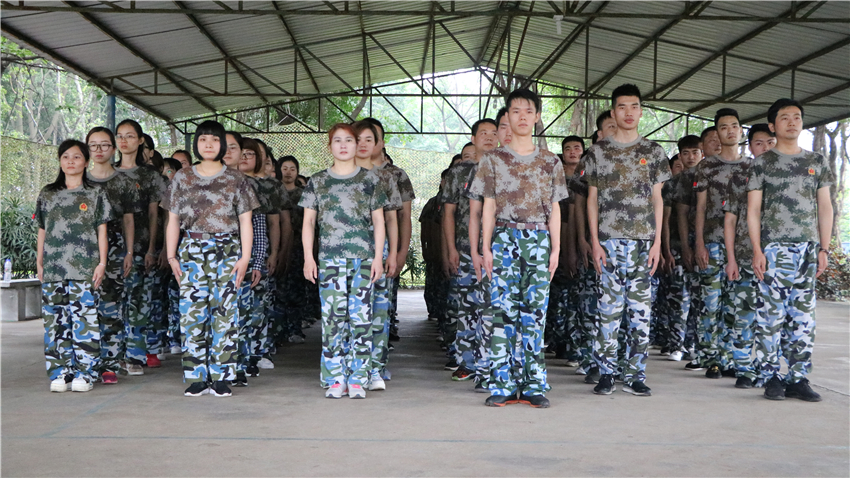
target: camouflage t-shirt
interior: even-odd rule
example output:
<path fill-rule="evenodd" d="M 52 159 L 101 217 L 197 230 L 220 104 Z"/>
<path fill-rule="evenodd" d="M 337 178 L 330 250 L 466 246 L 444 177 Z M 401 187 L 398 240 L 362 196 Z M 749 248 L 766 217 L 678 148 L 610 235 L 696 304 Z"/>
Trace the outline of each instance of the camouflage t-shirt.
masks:
<path fill-rule="evenodd" d="M 662 147 L 656 143 L 641 137 L 632 142 L 625 144 L 619 143 L 608 137 L 592 145 L 586 153 L 584 174 L 587 178 L 587 185 L 598 188 L 598 233 L 600 241 L 616 238 L 625 238 L 639 240 L 654 240 L 656 227 L 652 195 L 652 186 L 670 180 L 671 174 L 666 154 Z"/>
<path fill-rule="evenodd" d="M 149 166 L 136 166 L 128 169 L 118 168 L 117 171 L 127 176 L 134 185 L 138 192 L 138 202 L 134 216 L 134 252 L 138 255 L 147 251 L 151 240 L 148 207 L 150 203 L 161 203 L 167 187 L 163 176 Z"/>
<path fill-rule="evenodd" d="M 302 247 L 303 208 L 299 204 L 303 190 L 304 189 L 296 186 L 293 190 L 287 192 L 291 206 L 293 206 L 290 212 L 291 216 L 291 221 L 293 233 L 294 247 L 298 248 Z"/>
<path fill-rule="evenodd" d="M 745 157 L 733 162 L 726 161 L 719 154 L 704 159 L 696 166 L 695 181 L 696 185 L 695 189 L 697 193 L 705 191 L 707 195 L 706 202 L 705 220 L 703 232 L 703 239 L 705 243 L 724 243 L 723 231 L 725 214 L 722 209 L 722 204 L 725 198 L 727 186 L 731 178 L 742 175 L 749 158 Z"/>
<path fill-rule="evenodd" d="M 117 236 L 123 237 L 123 215 L 140 212 L 139 193 L 134 184 L 127 175 L 119 174 L 117 171 L 108 177 L 100 179 L 88 174 L 87 178 L 93 183 L 104 189 L 112 210 L 113 216 L 107 224 L 107 229 L 110 242 L 114 241 Z"/>
<path fill-rule="evenodd" d="M 695 178 L 697 166 L 686 170 L 677 175 L 673 184 L 673 190 L 671 198 L 672 203 L 673 213 L 676 214 L 676 204 L 683 204 L 689 206 L 688 214 L 689 232 L 693 234 L 695 227 L 696 193 L 695 192 L 696 182 Z"/>
<path fill-rule="evenodd" d="M 375 166 L 373 170 L 388 172 L 393 181 L 397 184 L 398 191 L 401 197 L 401 202 L 410 202 L 415 199 L 415 195 L 412 183 L 404 170 L 392 164 L 387 161 L 380 166 Z"/>
<path fill-rule="evenodd" d="M 456 205 L 454 217 L 455 221 L 455 246 L 458 251 L 469 254 L 471 249 L 469 234 L 470 205 L 467 196 L 467 188 L 471 176 L 473 179 L 479 163 L 470 161 L 463 161 L 452 166 L 447 176 L 446 184 L 439 199 L 440 203 L 448 203 Z"/>
<path fill-rule="evenodd" d="M 258 201 L 260 205 L 254 212 L 257 214 L 262 214 L 266 215 L 279 213 L 284 203 L 289 205 L 289 198 L 288 194 L 284 194 L 276 187 L 274 183 L 266 178 L 258 178 L 245 175 L 247 180 L 256 193 Z"/>
<path fill-rule="evenodd" d="M 669 230 L 669 245 L 671 250 L 678 251 L 681 247 L 681 242 L 679 237 L 678 224 L 678 217 L 673 202 L 673 196 L 676 182 L 681 175 L 680 173 L 664 183 L 662 187 L 662 199 L 665 208 L 670 207 L 671 209 L 668 222 Z"/>
<path fill-rule="evenodd" d="M 805 242 L 819 242 L 817 208 L 817 189 L 831 186 L 834 182 L 834 177 L 825 159 L 819 154 L 805 150 L 795 155 L 785 155 L 774 149 L 764 153 L 754 160 L 749 170 L 747 190 L 763 190 L 762 204 L 761 235 L 762 246 L 774 242 L 796 243 Z"/>
<path fill-rule="evenodd" d="M 728 212 L 734 214 L 737 218 L 735 233 L 735 258 L 739 266 L 749 266 L 752 262 L 753 251 L 751 241 L 749 237 L 747 222 L 748 193 L 747 188 L 747 174 L 751 163 L 747 162 L 740 174 L 732 177 L 727 186 L 725 197 L 722 206 L 724 213 Z"/>
<path fill-rule="evenodd" d="M 105 190 L 100 187 L 87 188 L 81 186 L 72 190 L 49 191 L 44 187 L 37 198 L 35 217 L 38 227 L 45 230 L 45 236 L 43 254 L 43 281 L 47 283 L 67 280 L 90 281 L 95 269 L 100 261 L 97 230 L 100 225 L 108 222 L 114 215 Z"/>
<path fill-rule="evenodd" d="M 375 246 L 371 213 L 376 210 L 383 209 L 387 203 L 386 191 L 381 185 L 381 178 L 375 171 L 357 167 L 352 174 L 344 176 L 335 175 L 330 168 L 313 175 L 308 182 L 299 202 L 299 206 L 317 211 L 317 222 L 319 238 L 319 260 L 332 260 L 352 258 L 368 259 L 375 256 Z"/>
<path fill-rule="evenodd" d="M 177 172 L 173 178 L 162 204 L 163 208 L 174 213 L 179 217 L 181 229 L 191 232 L 208 233 L 212 234 L 237 233 L 239 226 L 238 216 L 258 208 L 260 204 L 247 176 L 237 171 L 224 167 L 215 175 L 206 177 L 199 175 L 195 166 L 189 169 L 184 168 Z"/>
<path fill-rule="evenodd" d="M 530 155 L 521 156 L 507 146 L 497 148 L 484 154 L 480 160 L 477 172 L 470 188 L 470 194 L 479 195 L 485 198 L 494 198 L 496 205 L 496 219 L 500 222 L 535 223 L 547 223 L 552 211 L 552 204 L 568 197 L 564 171 L 558 156 L 547 150 L 542 150 L 537 147 Z"/>

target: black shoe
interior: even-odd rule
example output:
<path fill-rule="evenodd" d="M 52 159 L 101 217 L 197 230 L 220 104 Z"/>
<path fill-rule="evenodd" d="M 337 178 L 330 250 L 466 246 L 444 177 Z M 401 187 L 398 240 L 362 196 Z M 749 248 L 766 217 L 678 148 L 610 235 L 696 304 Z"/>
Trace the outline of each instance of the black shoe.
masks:
<path fill-rule="evenodd" d="M 444 370 L 451 371 L 455 371 L 459 368 L 459 364 L 456 363 L 455 360 L 451 360 L 444 365 Z"/>
<path fill-rule="evenodd" d="M 247 387 L 248 385 L 246 375 L 244 371 L 237 371 L 236 378 L 236 379 L 231 382 L 233 386 L 238 387 Z"/>
<path fill-rule="evenodd" d="M 397 333 L 391 332 L 389 334 L 389 341 L 394 342 L 399 341 L 400 339 L 399 335 Z"/>
<path fill-rule="evenodd" d="M 387 346 L 387 350 L 390 351 L 394 351 L 394 345 L 391 343 L 390 342 Z"/>
<path fill-rule="evenodd" d="M 246 371 L 247 375 L 250 376 L 254 377 L 258 377 L 260 373 L 260 370 L 256 364 L 257 363 L 252 363 L 247 366 Z"/>
<path fill-rule="evenodd" d="M 210 388 L 210 394 L 217 397 L 230 397 L 232 394 L 231 389 L 227 385 L 225 381 L 215 381 Z"/>
<path fill-rule="evenodd" d="M 728 368 L 726 369 L 721 371 L 721 375 L 722 377 L 731 378 L 736 378 L 737 376 L 737 370 L 734 368 Z"/>
<path fill-rule="evenodd" d="M 766 382 L 765 386 L 764 397 L 770 400 L 785 400 L 785 384 L 778 377 L 774 375 L 770 380 Z"/>
<path fill-rule="evenodd" d="M 665 356 L 669 356 L 671 352 L 670 353 L 670 348 L 667 346 L 663 346 L 660 351 L 660 355 Z"/>
<path fill-rule="evenodd" d="M 481 393 L 489 393 L 489 387 L 487 383 L 481 382 L 477 382 L 474 388 L 474 392 Z"/>
<path fill-rule="evenodd" d="M 705 369 L 699 362 L 693 361 L 685 365 L 685 370 L 690 371 L 701 371 Z"/>
<path fill-rule="evenodd" d="M 516 393 L 508 396 L 492 395 L 485 400 L 485 406 L 494 407 L 503 407 L 509 404 L 513 404 L 518 402 L 518 397 Z"/>
<path fill-rule="evenodd" d="M 193 397 L 197 397 L 209 393 L 209 388 L 207 382 L 193 382 L 184 392 L 184 396 Z"/>
<path fill-rule="evenodd" d="M 753 380 L 747 377 L 738 377 L 737 382 L 736 380 L 735 388 L 744 389 L 748 389 L 753 388 Z"/>
<path fill-rule="evenodd" d="M 566 343 L 561 344 L 557 344 L 554 348 L 555 354 L 554 358 L 559 360 L 568 359 L 569 356 Z"/>
<path fill-rule="evenodd" d="M 598 369 L 592 369 L 585 377 L 584 382 L 587 384 L 597 384 L 600 382 L 601 376 L 598 371 Z"/>
<path fill-rule="evenodd" d="M 796 398 L 805 401 L 814 402 L 818 402 L 822 400 L 820 395 L 812 390 L 807 379 L 802 379 L 801 381 L 792 384 L 788 384 L 785 389 L 785 397 L 790 398 Z"/>
<path fill-rule="evenodd" d="M 602 375 L 596 387 L 594 387 L 593 392 L 594 394 L 605 395 L 609 395 L 616 390 L 614 383 L 614 377 L 610 374 L 605 374 L 607 375 Z"/>
<path fill-rule="evenodd" d="M 708 368 L 708 369 L 705 374 L 705 377 L 708 378 L 713 379 L 717 379 L 721 378 L 722 374 L 718 365 L 713 365 Z"/>
<path fill-rule="evenodd" d="M 638 396 L 651 396 L 651 389 L 643 382 L 639 381 L 635 381 L 628 385 L 623 385 L 623 391 Z"/>
<path fill-rule="evenodd" d="M 528 395 L 522 394 L 519 399 L 519 403 L 527 404 L 534 408 L 549 408 L 550 402 L 545 396 L 541 395 Z"/>

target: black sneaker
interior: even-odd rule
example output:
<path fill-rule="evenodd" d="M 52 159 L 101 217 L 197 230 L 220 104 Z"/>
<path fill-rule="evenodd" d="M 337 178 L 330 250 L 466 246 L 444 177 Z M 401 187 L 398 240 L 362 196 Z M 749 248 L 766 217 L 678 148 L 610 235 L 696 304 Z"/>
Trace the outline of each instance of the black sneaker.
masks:
<path fill-rule="evenodd" d="M 708 378 L 713 379 L 717 379 L 721 378 L 722 374 L 718 365 L 713 365 L 708 368 L 708 369 L 705 374 L 705 377 Z"/>
<path fill-rule="evenodd" d="M 458 370 L 459 366 L 459 364 L 457 364 L 455 360 L 451 360 L 445 364 L 444 369 L 445 370 L 450 371 L 454 371 Z"/>
<path fill-rule="evenodd" d="M 736 380 L 735 388 L 744 389 L 748 389 L 753 388 L 754 385 L 752 379 L 745 377 L 741 376 L 743 377 L 738 377 L 737 382 Z"/>
<path fill-rule="evenodd" d="M 764 397 L 770 400 L 785 400 L 785 384 L 778 377 L 774 375 L 770 380 L 766 382 L 765 386 Z"/>
<path fill-rule="evenodd" d="M 667 346 L 665 346 L 661 348 L 660 353 L 661 356 L 669 356 L 671 352 L 670 353 L 670 348 Z"/>
<path fill-rule="evenodd" d="M 400 340 L 400 338 L 398 334 L 394 332 L 390 332 L 389 335 L 389 341 L 394 342 L 396 342 Z"/>
<path fill-rule="evenodd" d="M 238 387 L 247 387 L 248 383 L 245 372 L 243 371 L 237 371 L 236 378 L 236 379 L 231 382 L 233 386 Z"/>
<path fill-rule="evenodd" d="M 534 408 L 550 408 L 550 402 L 545 396 L 541 395 L 528 395 L 522 394 L 517 402 L 527 404 Z"/>
<path fill-rule="evenodd" d="M 483 382 L 477 382 L 474 388 L 474 392 L 481 393 L 489 393 L 489 387 L 487 383 Z"/>
<path fill-rule="evenodd" d="M 230 397 L 232 394 L 231 389 L 227 385 L 225 381 L 215 381 L 210 388 L 210 394 L 211 394 L 217 397 Z"/>
<path fill-rule="evenodd" d="M 209 388 L 207 382 L 193 382 L 184 392 L 184 396 L 191 397 L 197 397 L 209 393 Z"/>
<path fill-rule="evenodd" d="M 737 376 L 737 370 L 734 368 L 728 368 L 726 369 L 721 371 L 721 375 L 722 377 L 731 378 L 736 378 Z"/>
<path fill-rule="evenodd" d="M 517 403 L 518 397 L 516 393 L 508 396 L 492 395 L 485 400 L 485 406 L 494 407 L 503 407 L 509 404 Z"/>
<path fill-rule="evenodd" d="M 651 396 L 651 389 L 643 382 L 639 381 L 635 381 L 628 385 L 623 385 L 623 391 L 638 396 Z"/>
<path fill-rule="evenodd" d="M 260 373 L 260 370 L 256 363 L 252 363 L 247 366 L 246 371 L 247 375 L 250 376 L 254 377 L 258 377 Z"/>
<path fill-rule="evenodd" d="M 597 384 L 600 382 L 601 376 L 598 370 L 599 369 L 592 369 L 585 377 L 584 382 L 587 384 Z"/>
<path fill-rule="evenodd" d="M 684 367 L 686 371 L 700 371 L 705 370 L 705 366 L 704 368 L 701 363 L 694 361 L 692 361 L 687 364 Z"/>
<path fill-rule="evenodd" d="M 790 398 L 796 398 L 805 401 L 814 402 L 818 402 L 822 400 L 820 395 L 812 390 L 808 380 L 804 378 L 799 382 L 787 385 L 785 389 L 785 397 Z"/>
<path fill-rule="evenodd" d="M 605 395 L 609 395 L 616 390 L 614 383 L 614 377 L 610 374 L 605 374 L 607 375 L 602 375 L 596 387 L 594 387 L 593 392 L 594 394 Z"/>

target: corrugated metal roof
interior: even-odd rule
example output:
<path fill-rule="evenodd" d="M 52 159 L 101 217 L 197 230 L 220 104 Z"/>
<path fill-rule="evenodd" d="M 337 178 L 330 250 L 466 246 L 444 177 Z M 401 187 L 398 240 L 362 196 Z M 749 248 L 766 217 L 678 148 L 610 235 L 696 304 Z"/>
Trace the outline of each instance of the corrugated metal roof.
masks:
<path fill-rule="evenodd" d="M 494 68 L 502 48 L 501 70 L 508 67 L 507 45 L 499 42 L 510 23 L 510 65 L 519 75 L 528 76 L 547 66 L 540 79 L 582 88 L 585 80 L 585 37 L 583 31 L 552 65 L 549 60 L 565 38 L 588 21 L 590 25 L 589 85 L 608 79 L 597 89 L 603 95 L 622 82 L 634 82 L 647 94 L 657 87 L 665 87 L 646 102 L 673 109 L 707 115 L 723 105 L 734 105 L 744 118 L 764 114 L 764 103 L 791 94 L 791 71 L 784 66 L 810 56 L 794 73 L 794 96 L 799 99 L 821 95 L 806 110 L 808 124 L 850 114 L 850 2 L 608 2 L 587 2 L 577 15 L 567 11 L 558 35 L 552 16 L 572 2 L 387 2 L 276 2 L 286 13 L 278 16 L 272 1 L 243 2 L 239 13 L 240 2 L 182 2 L 192 11 L 180 11 L 177 2 L 136 2 L 131 13 L 131 2 L 31 2 L 4 6 L 0 25 L 6 37 L 56 60 L 134 103 L 170 120 L 263 104 L 257 90 L 271 101 L 283 100 L 282 91 L 295 92 L 302 94 L 327 94 L 364 86 L 363 32 L 370 66 L 368 77 L 376 84 L 405 78 L 396 61 L 413 76 L 419 74 L 426 48 L 425 72 L 431 72 L 430 42 L 426 45 L 431 14 L 454 34 L 454 39 L 436 24 L 436 71 L 449 71 L 477 66 L 455 42 L 455 38 L 473 59 L 483 58 L 481 67 Z M 770 23 L 771 19 L 797 8 L 796 16 L 814 20 Z M 525 16 L 509 17 L 517 9 L 527 11 L 534 5 L 524 41 Z M 701 17 L 727 17 L 719 20 L 680 17 L 691 8 Z M 737 42 L 760 27 L 765 29 L 747 41 Z M 673 90 L 669 84 L 683 77 L 688 77 Z M 724 97 L 723 53 L 727 53 Z M 188 96 L 150 96 L 156 82 L 158 94 Z M 739 89 L 744 92 L 735 98 L 727 95 Z M 368 35 L 389 51 L 394 61 Z M 699 65 L 710 57 L 716 58 L 699 69 Z M 656 62 L 653 40 L 657 41 L 658 58 Z M 828 96 L 822 93 L 845 85 Z M 585 16 L 600 9 L 598 17 Z M 828 53 L 823 49 L 840 44 Z"/>

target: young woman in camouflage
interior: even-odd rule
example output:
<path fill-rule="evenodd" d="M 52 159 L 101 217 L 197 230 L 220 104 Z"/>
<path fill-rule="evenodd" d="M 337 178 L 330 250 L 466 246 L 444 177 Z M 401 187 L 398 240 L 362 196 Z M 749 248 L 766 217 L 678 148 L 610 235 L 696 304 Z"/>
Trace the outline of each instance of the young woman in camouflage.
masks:
<path fill-rule="evenodd" d="M 371 358 L 372 293 L 374 282 L 383 274 L 382 255 L 385 233 L 383 209 L 387 201 L 379 176 L 355 165 L 356 135 L 350 125 L 339 123 L 329 130 L 329 149 L 334 158 L 333 167 L 316 174 L 310 179 L 299 203 L 304 209 L 302 240 L 304 251 L 304 277 L 315 284 L 318 278 L 322 302 L 322 342 L 321 379 L 323 385 L 328 387 L 326 398 L 340 398 L 347 393 L 352 398 L 364 398 Z M 317 222 L 319 226 L 319 265 L 313 257 L 314 233 Z"/>
<path fill-rule="evenodd" d="M 184 380 L 191 383 L 183 395 L 194 397 L 209 393 L 219 397 L 232 395 L 227 382 L 236 379 L 237 333 L 237 293 L 248 268 L 253 244 L 252 213 L 259 205 L 256 195 L 245 176 L 224 166 L 221 162 L 226 152 L 227 141 L 224 129 L 218 122 L 206 121 L 198 126 L 194 136 L 194 154 L 202 163 L 176 173 L 163 202 L 163 207 L 170 212 L 166 237 L 168 261 L 175 276 L 180 282 L 181 331 L 183 338 L 183 364 Z M 178 253 L 178 242 L 181 228 L 186 231 Z"/>
<path fill-rule="evenodd" d="M 304 335 L 301 329 L 303 320 L 310 316 L 309 296 L 312 292 L 313 285 L 306 281 L 303 274 L 303 247 L 301 241 L 301 235 L 303 220 L 303 208 L 298 205 L 303 189 L 296 182 L 300 166 L 297 159 L 292 156 L 283 156 L 279 162 L 277 175 L 283 185 L 293 207 L 291 211 L 291 246 L 282 252 L 282 261 L 278 267 L 282 275 L 282 284 L 275 292 L 275 307 L 283 311 L 279 322 L 276 326 L 274 335 L 278 343 L 288 342 L 295 343 L 304 343 Z"/>
<path fill-rule="evenodd" d="M 86 144 L 75 140 L 66 140 L 58 148 L 60 171 L 56 181 L 44 187 L 38 196 L 34 218 L 38 224 L 37 247 L 37 275 L 42 284 L 42 313 L 45 331 L 45 355 L 51 392 L 64 392 L 70 390 L 83 393 L 91 390 L 100 372 L 100 327 L 98 321 L 98 290 L 105 274 L 108 251 L 107 223 L 112 217 L 112 212 L 105 190 L 95 186 L 85 177 L 89 158 L 89 149 Z"/>
<path fill-rule="evenodd" d="M 119 174 L 113 166 L 112 161 L 115 149 L 115 138 L 111 130 L 103 127 L 95 127 L 87 134 L 86 141 L 92 160 L 92 169 L 86 174 L 89 180 L 104 189 L 114 212 L 114 217 L 107 225 L 108 251 L 108 260 L 99 298 L 98 315 L 101 337 L 101 369 L 100 378 L 104 384 L 115 384 L 123 356 L 122 347 L 125 329 L 123 310 L 124 296 L 124 280 L 132 270 L 134 236 L 134 213 L 138 212 L 138 192 L 131 180 L 125 174 Z"/>

